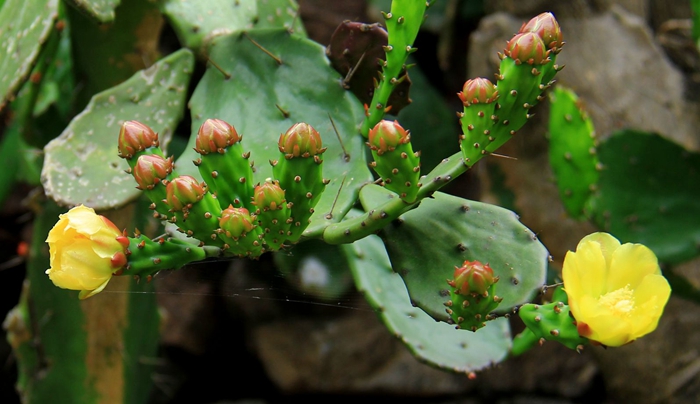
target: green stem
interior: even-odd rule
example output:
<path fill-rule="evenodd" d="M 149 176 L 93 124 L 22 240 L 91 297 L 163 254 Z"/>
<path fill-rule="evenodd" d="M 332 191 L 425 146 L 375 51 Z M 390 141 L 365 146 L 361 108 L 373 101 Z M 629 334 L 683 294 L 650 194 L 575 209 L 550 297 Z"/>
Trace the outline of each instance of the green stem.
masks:
<path fill-rule="evenodd" d="M 322 239 L 329 244 L 339 244 L 350 243 L 375 233 L 407 211 L 418 206 L 421 199 L 428 197 L 460 175 L 467 171 L 470 167 L 465 164 L 459 152 L 444 160 L 423 179 L 415 202 L 407 203 L 399 198 L 395 198 L 376 208 L 370 210 L 361 216 L 334 224 L 329 225 L 323 232 Z M 472 165 L 477 162 L 473 160 Z"/>

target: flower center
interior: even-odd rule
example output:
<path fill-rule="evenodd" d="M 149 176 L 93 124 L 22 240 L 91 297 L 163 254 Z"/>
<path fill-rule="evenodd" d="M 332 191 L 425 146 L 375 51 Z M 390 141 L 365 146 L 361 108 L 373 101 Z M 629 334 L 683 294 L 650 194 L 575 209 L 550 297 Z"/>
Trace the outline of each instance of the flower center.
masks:
<path fill-rule="evenodd" d="M 629 316 L 635 308 L 633 297 L 633 292 L 628 284 L 624 287 L 600 296 L 598 300 L 600 304 L 610 310 L 614 314 L 620 316 Z"/>

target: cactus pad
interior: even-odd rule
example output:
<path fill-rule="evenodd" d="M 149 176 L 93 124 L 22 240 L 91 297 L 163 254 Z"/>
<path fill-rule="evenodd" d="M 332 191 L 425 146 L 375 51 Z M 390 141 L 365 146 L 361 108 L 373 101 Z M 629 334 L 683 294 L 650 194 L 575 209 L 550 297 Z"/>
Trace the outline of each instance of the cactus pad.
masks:
<path fill-rule="evenodd" d="M 124 174 L 129 165 L 116 154 L 115 139 L 119 132 L 121 122 L 131 119 L 137 119 L 150 126 L 160 135 L 161 144 L 167 144 L 173 131 L 183 114 L 187 87 L 191 76 L 194 58 L 189 50 L 181 50 L 163 59 L 148 69 L 139 72 L 122 84 L 95 95 L 84 111 L 75 117 L 61 135 L 46 146 L 42 180 L 46 193 L 61 205 L 75 205 L 82 203 L 99 210 L 118 207 L 138 195 L 131 176 Z"/>
<path fill-rule="evenodd" d="M 412 306 L 408 295 L 399 275 L 392 271 L 390 262 L 379 238 L 375 236 L 370 236 L 351 244 L 341 246 L 349 262 L 358 289 L 364 293 L 365 297 L 391 332 L 407 346 L 416 358 L 434 367 L 457 373 L 469 373 L 481 370 L 501 361 L 506 357 L 511 343 L 509 326 L 507 320 L 503 318 L 488 322 L 486 326 L 475 333 L 455 330 L 453 326 L 436 321 L 420 309 Z"/>
<path fill-rule="evenodd" d="M 603 229 L 611 233 L 622 242 L 632 242 L 644 244 L 654 251 L 661 262 L 673 264 L 693 258 L 700 253 L 700 186 L 700 154 L 691 152 L 655 134 L 628 130 L 616 133 L 599 146 L 599 157 L 603 166 L 598 184 L 598 189 L 591 202 L 593 220 Z"/>
<path fill-rule="evenodd" d="M 420 307 L 437 320 L 450 321 L 450 317 L 446 313 L 444 303 L 450 298 L 446 280 L 452 279 L 455 265 L 467 260 L 476 260 L 489 265 L 500 279 L 496 286 L 495 295 L 504 298 L 497 310 L 505 311 L 516 305 L 529 301 L 544 282 L 549 254 L 533 232 L 519 222 L 516 215 L 512 212 L 494 205 L 472 201 L 437 192 L 432 199 L 424 199 L 419 209 L 408 211 L 379 234 L 384 240 L 395 271 L 404 279 L 413 303 Z M 364 197 L 363 207 L 369 198 Z"/>
<path fill-rule="evenodd" d="M 47 39 L 53 27 L 54 22 L 58 14 L 58 0 L 49 0 L 26 2 L 22 0 L 8 0 L 0 8 L 0 46 L 4 55 L 0 60 L 0 111 L 7 101 L 12 99 L 15 93 L 28 76 L 40 52 L 42 45 Z"/>
<path fill-rule="evenodd" d="M 583 109 L 578 98 L 574 92 L 558 85 L 549 95 L 551 103 L 549 126 L 550 139 L 549 156 L 550 163 L 554 172 L 561 199 L 568 214 L 576 218 L 584 218 L 586 205 L 593 192 L 599 176 L 599 165 L 596 153 L 596 142 L 594 129 L 591 119 Z"/>

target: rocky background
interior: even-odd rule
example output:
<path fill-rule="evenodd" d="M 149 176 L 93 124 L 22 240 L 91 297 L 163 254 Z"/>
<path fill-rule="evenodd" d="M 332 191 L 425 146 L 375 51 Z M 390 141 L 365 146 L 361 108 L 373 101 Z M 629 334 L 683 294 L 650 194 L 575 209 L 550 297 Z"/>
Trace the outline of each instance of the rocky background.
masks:
<path fill-rule="evenodd" d="M 672 297 L 656 332 L 625 347 L 607 350 L 588 346 L 580 355 L 551 342 L 470 378 L 440 371 L 418 362 L 401 343 L 389 334 L 360 295 L 352 291 L 331 302 L 297 292 L 277 270 L 269 255 L 258 261 L 237 261 L 203 264 L 166 274 L 156 280 L 164 316 L 160 357 L 155 360 L 152 403 L 221 403 L 352 402 L 367 399 L 395 399 L 410 403 L 699 403 L 700 399 L 700 308 L 695 304 Z M 578 92 L 601 137 L 621 128 L 633 128 L 658 132 L 691 150 L 700 151 L 700 94 L 700 56 L 690 36 L 690 6 L 688 0 L 492 0 L 481 3 L 470 0 L 437 0 L 447 3 L 446 10 L 418 36 L 417 64 L 452 111 L 461 109 L 456 94 L 468 77 L 492 77 L 498 66 L 497 53 L 524 21 L 546 10 L 554 13 L 561 24 L 566 45 L 557 62 L 567 66 L 557 77 L 559 83 Z M 449 192 L 506 206 L 516 211 L 549 249 L 558 270 L 566 251 L 574 248 L 581 237 L 596 230 L 593 225 L 566 218 L 547 160 L 546 124 L 548 107 L 546 102 L 534 108 L 536 115 L 501 152 L 518 160 L 492 157 L 483 161 L 451 187 Z M 326 45 L 335 27 L 345 19 L 369 22 L 377 20 L 377 8 L 364 1 L 300 0 L 301 14 L 311 38 Z M 2 208 L 1 244 L 16 246 L 29 226 L 21 201 L 31 190 L 18 190 L 18 195 Z M 0 269 L 3 311 L 15 305 L 23 277 L 22 267 L 11 262 Z M 11 388 L 16 373 L 9 349 L 0 341 L 0 403 L 18 401 Z M 700 260 L 684 264 L 680 271 L 700 288 Z M 458 129 L 456 120 L 440 123 L 453 131 L 456 149 Z M 15 255 L 3 246 L 2 257 Z M 523 326 L 513 320 L 514 333 Z"/>

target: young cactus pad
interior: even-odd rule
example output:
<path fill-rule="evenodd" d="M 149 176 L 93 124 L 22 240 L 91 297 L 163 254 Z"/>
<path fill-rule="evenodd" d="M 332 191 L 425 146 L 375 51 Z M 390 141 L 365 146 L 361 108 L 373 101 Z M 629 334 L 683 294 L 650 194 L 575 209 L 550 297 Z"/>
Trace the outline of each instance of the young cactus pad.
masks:
<path fill-rule="evenodd" d="M 418 359 L 438 368 L 457 373 L 469 373 L 481 370 L 501 361 L 505 358 L 510 348 L 511 340 L 508 321 L 504 318 L 488 322 L 485 327 L 474 333 L 455 330 L 454 326 L 441 322 L 437 322 L 423 311 L 411 305 L 410 299 L 399 275 L 393 271 L 382 242 L 377 236 L 372 235 L 354 243 L 341 246 L 350 265 L 358 290 L 362 291 L 366 299 L 390 331 L 407 346 Z"/>
<path fill-rule="evenodd" d="M 319 132 L 327 149 L 323 156 L 323 177 L 330 180 L 317 205 L 306 233 L 311 234 L 321 231 L 327 224 L 340 220 L 354 203 L 358 189 L 365 182 L 371 180 L 371 174 L 364 160 L 365 148 L 355 126 L 362 120 L 362 107 L 354 96 L 343 89 L 339 83 L 341 77 L 329 65 L 321 46 L 304 38 L 289 34 L 285 29 L 259 31 L 251 30 L 245 35 L 239 34 L 218 37 L 213 41 L 208 55 L 222 71 L 210 65 L 199 83 L 190 101 L 193 121 L 192 126 L 194 134 L 206 118 L 217 117 L 231 123 L 244 138 L 244 149 L 251 153 L 250 161 L 255 163 L 254 183 L 260 183 L 269 177 L 274 177 L 268 161 L 280 159 L 277 144 L 280 135 L 297 122 L 306 122 Z M 178 172 L 199 176 L 191 162 L 199 156 L 191 148 L 195 146 L 193 135 L 187 149 L 178 161 Z"/>
<path fill-rule="evenodd" d="M 497 310 L 505 311 L 514 306 L 529 301 L 544 283 L 549 254 L 533 232 L 519 222 L 516 215 L 512 212 L 494 205 L 472 201 L 436 192 L 433 199 L 424 199 L 419 209 L 409 211 L 379 233 L 384 241 L 395 271 L 404 279 L 413 303 L 420 307 L 437 320 L 452 321 L 444 309 L 449 296 L 447 280 L 453 279 L 455 263 L 476 260 L 489 265 L 500 279 L 497 285 L 497 296 L 504 298 Z M 368 200 L 382 201 L 386 196 L 385 191 L 378 187 L 364 187 L 363 193 L 373 192 L 377 195 L 373 198 L 363 197 L 363 207 Z"/>
<path fill-rule="evenodd" d="M 584 110 L 577 96 L 573 91 L 558 86 L 549 94 L 551 103 L 549 126 L 549 160 L 553 170 L 561 198 L 568 214 L 576 218 L 584 218 L 586 206 L 594 190 L 599 177 L 600 168 L 596 151 L 596 140 L 592 121 Z"/>

